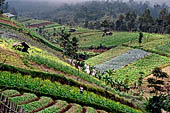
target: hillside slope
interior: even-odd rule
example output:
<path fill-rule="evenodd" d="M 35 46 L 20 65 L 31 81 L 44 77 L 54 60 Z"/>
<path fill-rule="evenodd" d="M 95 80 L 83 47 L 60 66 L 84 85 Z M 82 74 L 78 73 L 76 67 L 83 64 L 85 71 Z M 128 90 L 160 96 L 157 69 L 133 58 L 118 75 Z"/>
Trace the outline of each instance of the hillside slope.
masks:
<path fill-rule="evenodd" d="M 134 91 L 128 92 L 123 89 L 126 85 L 131 88 L 138 80 L 142 71 L 145 77 L 149 76 L 155 67 L 166 67 L 170 65 L 169 48 L 169 35 L 164 35 L 144 33 L 143 43 L 140 45 L 137 44 L 138 33 L 114 32 L 112 36 L 108 36 L 102 37 L 102 32 L 100 31 L 92 30 L 76 27 L 76 32 L 70 33 L 74 36 L 78 37 L 80 41 L 79 44 L 79 51 L 90 56 L 84 62 L 92 66 L 99 65 L 110 65 L 104 70 L 113 69 L 113 64 L 122 68 L 114 69 L 111 74 L 105 73 L 94 76 L 88 74 L 72 66 L 65 61 L 69 59 L 62 58 L 61 50 L 57 43 L 52 40 L 58 37 L 49 34 L 50 38 L 43 37 L 36 32 L 36 29 L 41 26 L 51 34 L 55 28 L 58 30 L 63 27 L 68 31 L 71 27 L 67 26 L 60 26 L 62 25 L 41 20 L 35 20 L 25 19 L 22 23 L 26 25 L 19 24 L 17 21 L 0 16 L 0 21 L 0 88 L 1 94 L 6 96 L 13 102 L 17 103 L 18 101 L 22 108 L 29 112 L 52 113 L 53 110 L 57 110 L 61 113 L 66 112 L 85 113 L 92 112 L 103 113 L 103 111 L 117 113 L 137 113 L 146 112 L 145 107 L 146 100 L 142 97 L 134 95 Z M 30 47 L 27 53 L 19 51 L 12 46 L 23 41 L 27 43 Z M 135 52 L 135 54 L 141 55 L 136 59 L 134 55 L 131 55 L 133 58 L 130 57 L 130 52 Z M 15 93 L 13 97 L 10 92 L 12 88 Z M 80 93 L 80 87 L 84 88 L 83 94 Z M 121 66 L 121 62 L 127 64 Z M 63 106 L 60 110 L 58 106 Z M 115 81 L 116 86 L 112 85 Z M 147 55 L 143 55 L 143 53 L 148 53 Z M 48 101 L 48 103 L 44 103 L 44 101 Z M 26 26 L 30 27 L 31 29 L 27 28 Z M 126 56 L 125 60 L 122 59 Z M 37 106 L 33 106 L 34 103 Z"/>

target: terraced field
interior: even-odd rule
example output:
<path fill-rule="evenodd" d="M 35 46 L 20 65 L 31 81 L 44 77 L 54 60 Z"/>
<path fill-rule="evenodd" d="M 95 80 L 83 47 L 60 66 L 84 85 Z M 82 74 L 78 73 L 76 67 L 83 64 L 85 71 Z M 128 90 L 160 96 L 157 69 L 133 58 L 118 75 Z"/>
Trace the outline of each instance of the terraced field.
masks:
<path fill-rule="evenodd" d="M 101 110 L 97 110 L 93 108 L 89 107 L 83 107 L 80 105 L 73 103 L 69 103 L 65 101 L 59 100 L 55 100 L 49 97 L 47 97 L 43 96 L 39 97 L 34 94 L 30 93 L 26 93 L 20 94 L 18 91 L 14 90 L 5 90 L 1 92 L 1 94 L 8 98 L 11 102 L 15 103 L 19 106 L 21 106 L 24 110 L 24 112 L 30 112 L 47 113 L 80 113 L 108 113 L 106 112 Z"/>
<path fill-rule="evenodd" d="M 142 98 L 136 97 L 127 92 L 121 92 L 116 90 L 112 87 L 107 82 L 97 78 L 97 76 L 92 76 L 79 70 L 65 62 L 67 59 L 62 58 L 59 46 L 52 41 L 58 37 L 53 35 L 55 27 L 57 31 L 64 27 L 68 32 L 71 27 L 67 26 L 63 26 L 55 23 L 45 25 L 45 29 L 51 36 L 49 39 L 37 34 L 36 30 L 38 26 L 36 26 L 31 30 L 13 20 L 14 25 L 10 24 L 10 20 L 4 18 L 0 19 L 4 21 L 1 22 L 0 52 L 0 62 L 3 62 L 6 57 L 5 63 L 0 63 L 0 86 L 3 90 L 0 89 L 0 93 L 10 99 L 10 101 L 15 103 L 23 108 L 27 112 L 50 113 L 104 113 L 111 112 L 120 113 L 145 113 L 145 107 L 143 107 L 146 100 Z M 102 37 L 103 32 L 96 30 L 91 30 L 75 26 L 76 32 L 70 33 L 75 36 L 80 40 L 79 45 L 79 52 L 89 52 L 89 54 L 94 54 L 94 57 L 91 57 L 84 62 L 103 72 L 109 69 L 113 70 L 112 74 L 108 76 L 114 80 L 118 80 L 123 83 L 126 83 L 130 86 L 137 82 L 142 72 L 144 78 L 151 74 L 154 67 L 162 67 L 170 65 L 170 56 L 169 58 L 170 48 L 169 35 L 164 35 L 144 33 L 144 36 L 142 44 L 138 45 L 138 33 L 128 32 L 113 32 L 113 36 L 108 36 Z M 20 52 L 13 49 L 12 48 L 13 43 L 24 41 L 30 45 L 29 54 Z M 45 21 L 25 18 L 20 20 L 25 24 L 34 25 L 42 25 Z M 84 88 L 84 92 L 80 94 L 80 86 Z M 106 49 L 99 48 L 101 51 L 96 48 L 102 45 Z M 142 105 L 135 105 L 137 101 Z M 104 78 L 106 74 L 102 76 Z M 89 49 L 94 47 L 94 49 Z"/>
<path fill-rule="evenodd" d="M 113 48 L 105 52 L 100 54 L 85 61 L 87 64 L 93 66 L 101 64 L 112 59 L 113 58 L 118 56 L 128 51 L 129 50 L 133 49 L 131 48 L 121 46 L 117 46 L 119 47 Z"/>
<path fill-rule="evenodd" d="M 103 72 L 107 71 L 108 70 L 116 70 L 121 68 L 124 67 L 124 66 L 129 64 L 135 61 L 145 57 L 145 56 L 149 56 L 147 55 L 151 54 L 144 51 L 138 49 L 135 49 L 131 50 L 125 53 L 110 60 L 102 64 L 97 65 L 95 66 L 98 71 Z"/>

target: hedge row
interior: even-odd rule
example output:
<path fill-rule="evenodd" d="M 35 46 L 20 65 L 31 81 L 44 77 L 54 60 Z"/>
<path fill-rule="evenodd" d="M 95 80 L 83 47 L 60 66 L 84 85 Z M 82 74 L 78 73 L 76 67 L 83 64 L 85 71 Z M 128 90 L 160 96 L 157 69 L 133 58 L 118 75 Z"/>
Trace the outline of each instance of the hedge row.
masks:
<path fill-rule="evenodd" d="M 22 75 L 18 74 L 12 74 L 8 72 L 1 72 L 0 75 L 0 85 L 3 86 L 16 87 L 22 89 L 26 89 L 32 91 L 36 94 L 36 92 L 38 92 L 42 94 L 46 94 L 46 95 L 55 97 L 59 99 L 69 100 L 76 103 L 99 108 L 110 112 L 114 111 L 118 113 L 141 113 L 141 111 L 134 109 L 130 107 L 111 100 L 101 96 L 94 94 L 96 93 L 84 91 L 83 94 L 81 94 L 79 88 L 71 87 L 67 85 L 63 85 L 57 82 L 53 83 L 51 81 L 47 80 L 43 81 L 42 79 L 38 78 L 31 78 L 31 76 L 27 76 L 23 77 Z"/>

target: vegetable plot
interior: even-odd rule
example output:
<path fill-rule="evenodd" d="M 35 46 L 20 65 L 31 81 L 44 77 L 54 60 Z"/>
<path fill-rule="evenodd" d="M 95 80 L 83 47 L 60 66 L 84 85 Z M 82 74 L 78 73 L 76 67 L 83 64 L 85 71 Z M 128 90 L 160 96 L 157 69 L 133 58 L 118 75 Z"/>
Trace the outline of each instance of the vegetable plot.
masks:
<path fill-rule="evenodd" d="M 134 49 L 132 50 L 131 50 L 123 54 L 108 61 L 102 64 L 97 65 L 95 66 L 98 71 L 103 72 L 107 71 L 108 70 L 116 70 L 125 66 L 139 59 L 143 58 L 148 55 L 151 53 L 149 53 L 139 49 Z"/>

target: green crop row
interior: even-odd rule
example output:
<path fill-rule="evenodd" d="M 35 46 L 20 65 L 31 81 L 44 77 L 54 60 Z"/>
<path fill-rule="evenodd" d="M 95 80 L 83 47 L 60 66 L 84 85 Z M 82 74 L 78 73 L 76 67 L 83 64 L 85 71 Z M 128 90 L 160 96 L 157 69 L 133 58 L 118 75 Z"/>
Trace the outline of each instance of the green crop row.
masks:
<path fill-rule="evenodd" d="M 0 70 L 7 71 L 9 71 L 13 73 L 18 73 L 18 72 L 22 74 L 23 75 L 30 75 L 35 78 L 36 77 L 43 79 L 43 80 L 48 79 L 52 81 L 53 82 L 57 81 L 63 84 L 72 85 L 70 86 L 79 87 L 81 86 L 85 88 L 84 89 L 89 91 L 94 92 L 97 94 L 113 100 L 116 101 L 118 101 L 123 104 L 136 108 L 136 107 L 133 103 L 129 101 L 124 98 L 121 97 L 114 93 L 108 92 L 110 91 L 105 91 L 104 89 L 93 87 L 88 84 L 83 84 L 68 78 L 64 77 L 64 75 L 54 74 L 47 73 L 43 72 L 27 70 L 25 69 L 12 66 L 11 66 L 4 64 L 2 64 Z"/>
<path fill-rule="evenodd" d="M 57 103 L 52 106 L 47 108 L 43 110 L 38 112 L 39 113 L 58 113 L 68 105 L 69 104 L 65 101 L 57 100 Z"/>
<path fill-rule="evenodd" d="M 7 97 L 17 95 L 21 94 L 17 91 L 15 90 L 4 90 L 6 91 L 2 91 L 2 95 Z"/>
<path fill-rule="evenodd" d="M 61 84 L 57 82 L 53 83 L 51 81 L 47 80 L 44 81 L 39 78 L 34 78 L 34 79 L 28 76 L 22 77 L 22 75 L 18 74 L 12 74 L 8 72 L 1 72 L 0 75 L 0 84 L 1 86 L 14 87 L 22 89 L 26 89 L 32 91 L 34 91 L 34 93 L 38 92 L 42 94 L 46 94 L 46 95 L 60 98 L 72 101 L 73 102 L 80 103 L 85 105 L 97 107 L 101 109 L 104 109 L 108 111 L 113 111 L 123 113 L 141 113 L 141 111 L 134 109 L 130 107 L 111 100 L 101 96 L 94 94 L 96 93 L 84 91 L 83 94 L 81 94 L 79 88 L 71 87 L 67 85 L 61 85 Z M 35 106 L 35 104 L 33 104 L 29 106 Z M 26 105 L 25 109 L 29 108 Z"/>
<path fill-rule="evenodd" d="M 19 104 L 23 103 L 27 101 L 29 101 L 38 97 L 34 94 L 28 93 L 24 93 L 22 96 L 10 97 L 9 98 L 10 101 L 16 103 L 14 104 Z"/>
<path fill-rule="evenodd" d="M 31 112 L 38 109 L 43 108 L 43 107 L 48 105 L 49 103 L 53 101 L 51 98 L 47 97 L 41 97 L 40 100 L 29 103 L 28 104 L 24 104 L 20 105 L 24 110 L 24 112 L 27 112 L 25 113 L 30 112 Z"/>

